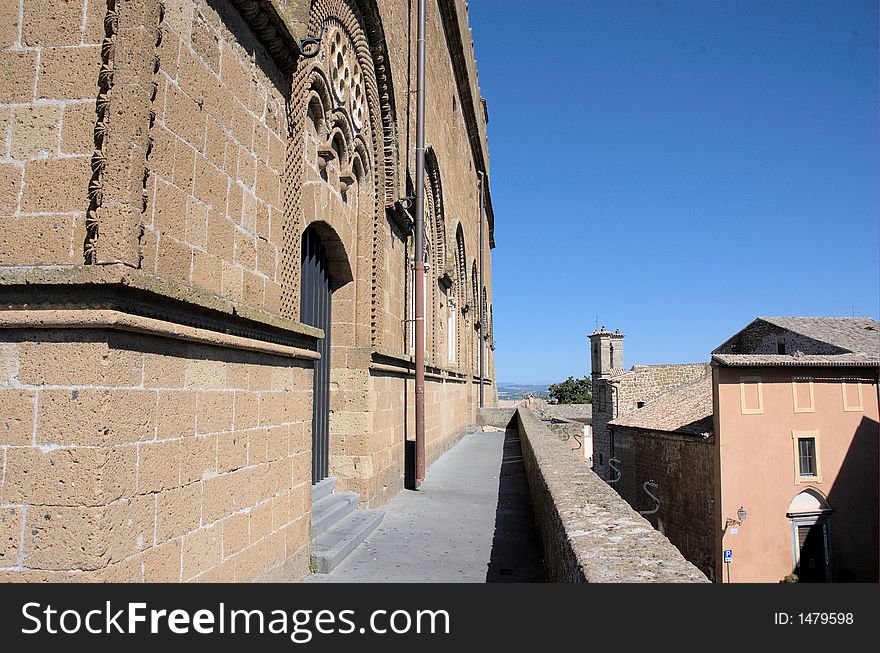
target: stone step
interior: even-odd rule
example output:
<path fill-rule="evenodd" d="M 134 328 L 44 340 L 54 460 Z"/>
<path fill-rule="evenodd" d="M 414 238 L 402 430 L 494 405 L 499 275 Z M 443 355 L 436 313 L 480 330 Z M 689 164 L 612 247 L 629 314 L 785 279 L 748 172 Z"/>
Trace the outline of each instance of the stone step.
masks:
<path fill-rule="evenodd" d="M 353 512 L 324 532 L 318 535 L 314 553 L 318 574 L 329 574 L 354 548 L 364 541 L 383 519 L 385 511 L 374 509 L 366 509 Z"/>
<path fill-rule="evenodd" d="M 328 477 L 316 484 L 312 485 L 312 502 L 313 504 L 330 495 L 335 488 L 337 479 L 334 477 Z"/>
<path fill-rule="evenodd" d="M 356 509 L 359 496 L 357 493 L 334 493 L 321 499 L 312 505 L 312 533 L 319 535 L 350 514 Z"/>

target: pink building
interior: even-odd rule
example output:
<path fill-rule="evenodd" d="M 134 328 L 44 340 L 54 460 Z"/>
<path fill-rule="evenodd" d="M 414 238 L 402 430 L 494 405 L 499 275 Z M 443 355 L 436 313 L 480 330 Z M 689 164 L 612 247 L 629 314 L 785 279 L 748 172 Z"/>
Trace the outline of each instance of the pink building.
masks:
<path fill-rule="evenodd" d="M 880 512 L 878 473 L 878 412 L 878 372 L 880 368 L 880 323 L 868 318 L 780 318 L 766 317 L 757 319 L 712 352 L 716 472 L 714 509 L 717 531 L 716 579 L 735 582 L 776 582 L 793 573 L 802 582 L 878 581 L 878 516 Z"/>

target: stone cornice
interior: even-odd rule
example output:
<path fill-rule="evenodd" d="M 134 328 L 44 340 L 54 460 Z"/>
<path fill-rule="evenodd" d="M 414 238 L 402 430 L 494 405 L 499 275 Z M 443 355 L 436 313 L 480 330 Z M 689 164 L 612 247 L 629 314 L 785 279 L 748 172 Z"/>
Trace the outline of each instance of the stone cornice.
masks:
<path fill-rule="evenodd" d="M 308 36 L 308 15 L 310 4 L 309 0 L 230 0 L 232 4 L 281 68 L 286 71 L 293 70 L 300 52 L 300 42 Z"/>
<path fill-rule="evenodd" d="M 413 375 L 415 370 L 414 363 L 414 356 L 408 354 L 400 353 L 380 348 L 374 348 L 371 352 L 371 360 L 370 369 L 407 375 Z M 432 378 L 453 381 L 464 381 L 469 377 L 467 373 L 457 369 L 442 367 L 434 364 L 433 355 L 428 351 L 426 355 L 427 360 L 428 376 Z"/>
<path fill-rule="evenodd" d="M 476 77 L 476 66 L 471 55 L 470 43 L 466 44 L 462 34 L 463 29 L 468 30 L 467 19 L 459 14 L 461 0 L 437 0 L 458 90 L 461 99 L 460 104 L 464 117 L 476 169 L 485 172 L 487 181 L 486 188 L 486 211 L 489 227 L 489 243 L 491 248 L 495 248 L 494 231 L 494 213 L 491 200 L 489 166 L 485 133 L 484 111 Z M 472 65 L 468 65 L 469 57 Z"/>
<path fill-rule="evenodd" d="M 173 323 L 291 347 L 313 349 L 317 339 L 325 336 L 322 330 L 279 317 L 263 310 L 220 297 L 198 289 L 187 287 L 142 271 L 120 266 L 97 266 L 80 265 L 65 267 L 0 267 L 0 308 L 7 310 L 25 309 L 32 310 L 52 308 L 62 310 L 114 310 Z"/>
<path fill-rule="evenodd" d="M 0 310 L 0 329 L 106 329 L 130 332 L 240 350 L 246 350 L 273 355 L 317 361 L 321 355 L 315 351 L 258 340 L 152 318 L 129 314 L 117 310 L 65 309 L 32 309 L 28 310 Z"/>

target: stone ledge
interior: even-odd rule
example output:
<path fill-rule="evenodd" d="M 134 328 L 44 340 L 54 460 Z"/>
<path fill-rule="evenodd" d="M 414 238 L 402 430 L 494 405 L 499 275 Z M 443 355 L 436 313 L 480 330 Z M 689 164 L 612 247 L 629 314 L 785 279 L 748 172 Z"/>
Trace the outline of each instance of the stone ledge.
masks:
<path fill-rule="evenodd" d="M 556 582 L 709 582 L 705 575 L 683 557 L 679 551 L 645 519 L 631 508 L 615 491 L 582 463 L 573 458 L 559 439 L 528 408 L 518 407 L 516 416 L 530 493 L 543 544 L 545 567 L 548 580 Z"/>
<path fill-rule="evenodd" d="M 131 288 L 164 299 L 168 299 L 269 327 L 300 336 L 311 338 L 323 338 L 324 334 L 322 330 L 281 317 L 260 309 L 242 304 L 196 288 L 188 287 L 143 271 L 118 265 L 74 265 L 65 266 L 0 266 L 0 288 L 26 287 L 33 293 L 37 287 L 59 286 L 104 287 L 113 286 Z M 74 296 L 75 292 L 71 289 L 69 295 Z"/>
<path fill-rule="evenodd" d="M 373 348 L 370 353 L 372 359 L 370 369 L 392 373 L 398 373 L 404 375 L 414 375 L 415 355 L 400 353 L 385 348 Z M 435 364 L 434 355 L 430 352 L 426 352 L 426 376 L 431 376 L 455 382 L 467 382 L 468 375 L 457 368 L 447 368 Z"/>
<path fill-rule="evenodd" d="M 107 329 L 125 331 L 235 349 L 240 349 L 281 356 L 311 360 L 320 359 L 318 352 L 187 326 L 161 320 L 133 315 L 111 310 L 62 310 L 47 309 L 43 310 L 10 310 L 0 311 L 0 329 Z"/>

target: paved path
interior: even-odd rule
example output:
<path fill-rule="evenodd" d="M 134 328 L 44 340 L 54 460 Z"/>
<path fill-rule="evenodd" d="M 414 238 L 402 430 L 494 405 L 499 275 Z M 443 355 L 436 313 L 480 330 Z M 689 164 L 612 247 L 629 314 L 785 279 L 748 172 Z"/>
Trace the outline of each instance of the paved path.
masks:
<path fill-rule="evenodd" d="M 417 492 L 403 490 L 384 507 L 386 513 L 382 524 L 330 574 L 306 577 L 306 582 L 543 582 L 540 546 L 528 497 L 518 437 L 514 430 L 507 433 L 479 431 L 466 436 L 428 469 L 426 481 Z"/>

